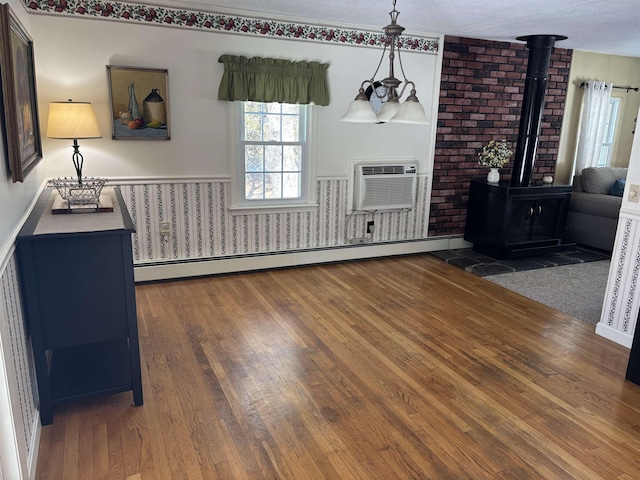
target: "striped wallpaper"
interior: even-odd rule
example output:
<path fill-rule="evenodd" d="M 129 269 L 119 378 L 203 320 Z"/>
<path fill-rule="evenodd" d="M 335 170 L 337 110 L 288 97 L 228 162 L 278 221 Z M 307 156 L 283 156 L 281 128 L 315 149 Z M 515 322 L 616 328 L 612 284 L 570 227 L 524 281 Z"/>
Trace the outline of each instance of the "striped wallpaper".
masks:
<path fill-rule="evenodd" d="M 39 422 L 38 411 L 38 400 L 35 371 L 31 346 L 25 326 L 25 321 L 22 309 L 15 251 L 1 264 L 0 273 L 0 339 L 4 356 L 3 361 L 8 379 L 9 395 L 11 406 L 14 416 L 14 437 L 17 442 L 17 456 L 24 472 L 29 458 L 36 453 L 31 450 L 38 447 L 34 443 L 35 430 Z"/>
<path fill-rule="evenodd" d="M 297 212 L 234 214 L 229 210 L 230 198 L 230 182 L 224 181 L 127 183 L 119 185 L 137 231 L 133 239 L 134 263 L 210 258 L 263 253 L 272 253 L 347 245 L 351 239 L 364 237 L 368 220 L 376 223 L 372 243 L 427 238 L 429 197 L 427 177 L 418 177 L 415 207 L 411 210 L 358 214 L 348 214 L 348 181 L 344 179 L 318 180 L 316 187 L 317 210 Z M 170 221 L 172 234 L 164 238 L 160 236 L 160 221 Z"/>

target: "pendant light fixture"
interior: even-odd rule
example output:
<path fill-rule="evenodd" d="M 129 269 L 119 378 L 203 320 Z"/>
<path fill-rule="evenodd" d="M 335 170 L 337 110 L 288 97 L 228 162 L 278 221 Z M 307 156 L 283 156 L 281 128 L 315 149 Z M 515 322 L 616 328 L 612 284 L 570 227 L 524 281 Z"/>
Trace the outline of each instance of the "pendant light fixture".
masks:
<path fill-rule="evenodd" d="M 399 37 L 405 29 L 396 23 L 399 13 L 396 9 L 396 0 L 393 0 L 393 9 L 389 14 L 392 22 L 383 29 L 386 39 L 385 46 L 378 66 L 371 79 L 364 80 L 355 99 L 349 106 L 340 121 L 360 123 L 383 123 L 387 122 L 396 123 L 429 124 L 423 108 L 416 95 L 415 84 L 406 78 L 400 55 Z M 387 47 L 389 47 L 389 76 L 377 82 L 375 78 L 384 60 Z M 402 81 L 395 77 L 394 69 L 395 53 L 397 49 L 399 64 L 403 77 Z M 383 103 L 379 111 L 376 115 L 371 100 L 372 95 Z M 409 85 L 411 86 L 408 97 L 400 104 L 400 99 Z M 369 85 L 366 91 L 365 85 Z"/>

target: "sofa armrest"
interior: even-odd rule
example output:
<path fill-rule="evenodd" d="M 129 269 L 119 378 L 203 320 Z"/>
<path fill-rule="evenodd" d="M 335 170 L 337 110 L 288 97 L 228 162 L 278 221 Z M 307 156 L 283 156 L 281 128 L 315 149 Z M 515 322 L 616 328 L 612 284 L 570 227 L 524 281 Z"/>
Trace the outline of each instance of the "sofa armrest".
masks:
<path fill-rule="evenodd" d="M 622 203 L 622 197 L 610 195 L 581 192 L 572 192 L 569 207 L 569 212 L 578 212 L 608 218 L 618 219 L 619 215 L 619 211 Z"/>

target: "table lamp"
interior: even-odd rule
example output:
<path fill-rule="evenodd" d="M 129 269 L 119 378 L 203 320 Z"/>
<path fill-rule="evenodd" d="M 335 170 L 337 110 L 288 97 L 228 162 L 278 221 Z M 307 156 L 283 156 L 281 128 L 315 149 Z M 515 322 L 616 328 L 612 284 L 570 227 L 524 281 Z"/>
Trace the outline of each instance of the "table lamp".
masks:
<path fill-rule="evenodd" d="M 76 172 L 77 180 L 64 178 L 52 179 L 51 183 L 56 187 L 62 198 L 68 202 L 68 206 L 94 204 L 98 205 L 100 194 L 106 180 L 98 178 L 83 178 L 82 174 L 83 162 L 83 157 L 79 150 L 78 139 L 93 139 L 102 137 L 95 114 L 90 102 L 74 102 L 70 100 L 66 102 L 51 102 L 49 111 L 47 133 L 48 138 L 73 140 L 73 150 L 72 159 Z"/>
<path fill-rule="evenodd" d="M 79 150 L 78 139 L 90 139 L 102 137 L 93 109 L 90 102 L 74 102 L 70 100 L 66 102 L 51 102 L 49 111 L 47 137 L 57 139 L 66 139 L 73 140 L 73 151 L 72 159 L 77 175 L 78 184 L 82 185 L 82 177 L 83 157 Z"/>

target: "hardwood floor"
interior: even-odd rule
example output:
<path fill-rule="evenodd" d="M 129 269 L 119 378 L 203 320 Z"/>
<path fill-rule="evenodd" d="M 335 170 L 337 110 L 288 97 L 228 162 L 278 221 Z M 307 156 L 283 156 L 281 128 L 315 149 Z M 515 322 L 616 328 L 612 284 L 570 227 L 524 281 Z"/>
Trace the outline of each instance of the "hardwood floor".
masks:
<path fill-rule="evenodd" d="M 593 334 L 593 327 L 536 303 L 425 254 L 411 256 L 151 284 L 136 286 L 137 293 L 145 405 L 133 408 L 131 392 L 57 407 L 52 425 L 43 428 L 37 475 L 39 479 L 378 479 L 640 479 L 640 387 L 623 380 L 629 350 Z"/>

